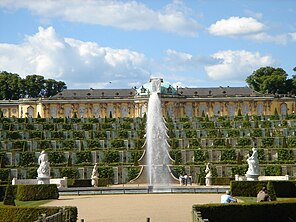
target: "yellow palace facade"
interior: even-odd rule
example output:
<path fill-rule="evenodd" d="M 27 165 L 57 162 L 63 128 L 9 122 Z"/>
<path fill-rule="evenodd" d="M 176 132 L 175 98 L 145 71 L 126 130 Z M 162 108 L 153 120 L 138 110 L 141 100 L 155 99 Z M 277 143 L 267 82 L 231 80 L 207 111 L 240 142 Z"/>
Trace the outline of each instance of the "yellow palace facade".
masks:
<path fill-rule="evenodd" d="M 76 90 L 72 89 L 68 89 L 50 98 L 34 98 L 15 100 L 4 100 L 0 102 L 0 109 L 5 117 L 11 117 L 26 118 L 24 117 L 60 118 L 77 116 L 78 118 L 131 117 L 142 117 L 147 111 L 148 100 L 151 89 L 151 83 L 149 82 L 136 89 L 82 89 Z M 295 97 L 261 94 L 247 87 L 227 87 L 205 88 L 175 88 L 162 80 L 160 98 L 161 96 L 163 115 L 173 117 L 197 117 L 203 114 L 211 116 L 236 116 L 239 112 L 243 115 L 273 115 L 277 109 L 278 114 L 283 115 L 294 113 L 296 102 Z"/>

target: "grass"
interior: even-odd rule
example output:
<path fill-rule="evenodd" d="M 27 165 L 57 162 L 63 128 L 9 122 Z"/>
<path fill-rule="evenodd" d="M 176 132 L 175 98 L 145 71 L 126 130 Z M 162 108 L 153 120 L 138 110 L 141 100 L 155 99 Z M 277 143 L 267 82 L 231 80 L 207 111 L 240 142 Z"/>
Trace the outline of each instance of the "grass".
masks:
<path fill-rule="evenodd" d="M 31 201 L 21 201 L 15 200 L 15 202 L 17 206 L 32 207 L 36 207 L 47 203 L 53 201 L 51 200 L 47 200 Z M 3 206 L 3 202 L 0 202 L 0 206 Z"/>
<path fill-rule="evenodd" d="M 237 199 L 243 202 L 248 203 L 255 203 L 257 201 L 256 198 L 257 197 L 244 197 L 241 196 L 237 197 Z M 295 201 L 296 203 L 296 198 L 277 198 L 277 201 L 284 201 L 288 200 L 291 201 Z"/>

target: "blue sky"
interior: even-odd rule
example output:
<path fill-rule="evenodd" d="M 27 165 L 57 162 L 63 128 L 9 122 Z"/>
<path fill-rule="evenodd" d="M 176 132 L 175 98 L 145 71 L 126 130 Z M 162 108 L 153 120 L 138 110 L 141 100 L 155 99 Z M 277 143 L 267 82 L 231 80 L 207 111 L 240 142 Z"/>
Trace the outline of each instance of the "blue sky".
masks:
<path fill-rule="evenodd" d="M 147 82 L 151 76 L 161 76 L 166 81 L 176 86 L 193 87 L 246 86 L 245 79 L 256 69 L 266 66 L 282 67 L 290 76 L 294 75 L 296 43 L 296 0 L 240 0 L 191 0 L 185 1 L 151 0 L 143 1 L 96 0 L 61 0 L 57 1 L 33 0 L 0 0 L 0 70 L 16 73 L 23 77 L 32 74 L 38 74 L 53 79 L 65 81 L 69 88 L 130 88 Z"/>

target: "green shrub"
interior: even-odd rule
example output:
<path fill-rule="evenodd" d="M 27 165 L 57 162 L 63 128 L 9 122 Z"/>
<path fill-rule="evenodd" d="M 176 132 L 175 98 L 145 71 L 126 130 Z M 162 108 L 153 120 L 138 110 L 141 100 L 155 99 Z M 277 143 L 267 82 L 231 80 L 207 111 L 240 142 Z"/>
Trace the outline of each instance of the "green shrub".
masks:
<path fill-rule="evenodd" d="M 15 206 L 15 201 L 13 200 L 15 200 L 13 188 L 10 184 L 6 186 L 5 196 L 4 197 L 3 204 L 6 205 L 10 205 Z"/>
<path fill-rule="evenodd" d="M 54 214 L 58 212 L 62 208 L 58 207 L 24 207 L 18 206 L 14 207 L 8 206 L 0 206 L 0 213 L 1 217 L 0 218 L 0 222 L 16 222 L 33 221 L 37 221 L 38 217 L 42 214 L 48 215 L 49 216 Z M 76 222 L 77 220 L 77 208 L 75 207 L 66 207 L 64 208 L 70 211 L 70 218 L 69 222 Z M 63 221 L 66 221 L 66 218 L 63 218 Z"/>
<path fill-rule="evenodd" d="M 293 157 L 293 151 L 288 149 L 279 149 L 278 152 L 278 160 L 291 160 L 295 159 Z"/>
<path fill-rule="evenodd" d="M 111 146 L 114 148 L 119 148 L 124 147 L 124 140 L 120 139 L 115 139 L 117 140 L 112 140 L 111 142 Z"/>
<path fill-rule="evenodd" d="M 138 175 L 140 171 L 140 167 L 129 167 L 128 170 L 128 180 L 130 180 L 135 179 Z"/>
<path fill-rule="evenodd" d="M 91 179 L 68 179 L 67 183 L 69 187 L 89 187 L 93 186 L 91 184 Z"/>
<path fill-rule="evenodd" d="M 272 181 L 268 181 L 267 186 L 268 195 L 269 195 L 272 201 L 275 201 L 277 199 L 275 190 L 273 184 L 273 182 Z"/>
<path fill-rule="evenodd" d="M 49 162 L 54 165 L 55 164 L 62 164 L 66 162 L 66 159 L 63 152 L 49 152 L 48 154 L 49 158 Z"/>
<path fill-rule="evenodd" d="M 21 166 L 36 166 L 37 164 L 37 159 L 34 152 L 23 152 L 22 154 L 21 152 L 21 156 L 19 164 Z"/>
<path fill-rule="evenodd" d="M 71 179 L 77 179 L 79 178 L 79 174 L 78 169 L 74 168 L 73 168 L 65 167 L 67 168 L 62 168 L 61 171 L 61 177 L 67 177 Z"/>
<path fill-rule="evenodd" d="M 38 175 L 37 172 L 36 168 L 34 167 L 30 168 L 27 168 L 26 175 L 26 179 L 36 179 Z"/>
<path fill-rule="evenodd" d="M 235 149 L 225 149 L 227 150 L 222 150 L 221 159 L 221 161 L 235 161 L 237 159 Z"/>
<path fill-rule="evenodd" d="M 203 219 L 208 219 L 209 221 L 222 222 L 238 222 L 246 222 L 253 221 L 257 222 L 262 221 L 296 221 L 296 212 L 295 210 L 296 206 L 296 202 L 262 202 L 258 203 L 251 203 L 229 204 L 215 204 L 193 205 L 192 210 L 200 212 Z M 197 220 L 193 220 L 193 222 L 197 222 Z"/>
<path fill-rule="evenodd" d="M 108 179 L 110 181 L 114 180 L 113 179 L 113 175 L 114 175 L 112 167 L 100 167 L 98 168 L 99 178 Z"/>
<path fill-rule="evenodd" d="M 238 146 L 246 147 L 247 146 L 251 146 L 252 142 L 251 138 L 247 137 L 241 137 L 243 138 L 238 138 L 237 145 L 238 143 Z"/>
<path fill-rule="evenodd" d="M 90 163 L 92 162 L 91 153 L 90 151 L 82 151 L 80 152 L 76 152 L 76 162 L 77 164 L 82 163 Z"/>
<path fill-rule="evenodd" d="M 120 161 L 120 157 L 118 151 L 114 150 L 108 150 L 104 152 L 105 156 L 104 154 L 104 162 L 109 163 L 115 163 Z"/>
<path fill-rule="evenodd" d="M 266 176 L 281 176 L 282 172 L 282 169 L 280 165 L 267 165 L 264 170 Z"/>
<path fill-rule="evenodd" d="M 54 199 L 58 199 L 59 195 L 57 187 L 55 184 L 43 184 L 39 185 L 17 185 L 17 194 L 16 199 L 22 201 L 33 201 L 37 200 Z"/>

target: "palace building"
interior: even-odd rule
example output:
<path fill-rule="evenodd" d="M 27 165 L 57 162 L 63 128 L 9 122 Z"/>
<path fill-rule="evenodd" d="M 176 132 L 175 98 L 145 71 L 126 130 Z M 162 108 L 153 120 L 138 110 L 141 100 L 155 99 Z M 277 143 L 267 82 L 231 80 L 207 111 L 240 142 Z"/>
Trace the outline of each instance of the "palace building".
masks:
<path fill-rule="evenodd" d="M 4 100 L 0 102 L 0 109 L 5 117 L 11 117 L 26 118 L 24 117 L 60 118 L 77 116 L 78 118 L 121 117 L 142 117 L 147 111 L 148 100 L 151 89 L 151 84 L 149 81 L 138 88 L 126 89 L 68 89 L 50 98 L 33 98 L 14 100 Z M 173 117 L 197 117 L 203 114 L 211 116 L 236 116 L 239 112 L 243 115 L 273 115 L 277 109 L 278 114 L 283 115 L 294 113 L 295 109 L 295 97 L 291 97 L 283 95 L 271 95 L 261 94 L 247 87 L 231 87 L 199 88 L 190 88 L 184 87 L 175 88 L 162 80 L 160 97 L 162 102 L 163 115 Z"/>

